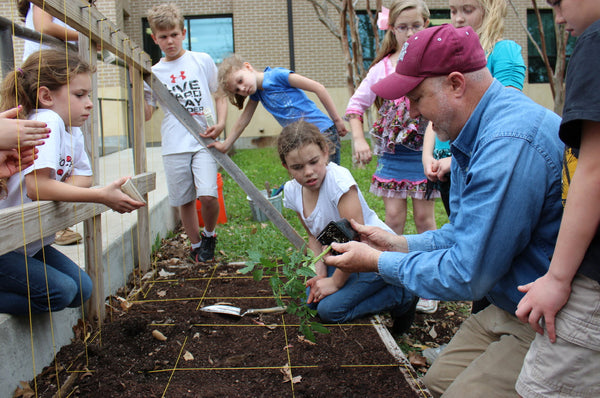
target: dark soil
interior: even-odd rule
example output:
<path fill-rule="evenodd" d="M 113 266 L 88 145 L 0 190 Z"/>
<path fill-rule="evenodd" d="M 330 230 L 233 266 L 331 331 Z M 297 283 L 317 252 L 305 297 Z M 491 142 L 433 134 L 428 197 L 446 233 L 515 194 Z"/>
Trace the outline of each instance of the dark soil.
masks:
<path fill-rule="evenodd" d="M 199 311 L 199 307 L 224 302 L 246 309 L 272 307 L 276 305 L 267 280 L 259 282 L 236 272 L 240 266 L 214 263 L 196 265 L 185 259 L 188 250 L 184 237 L 180 236 L 164 242 L 156 261 L 155 277 L 128 287 L 139 292 L 136 296 L 122 292 L 119 297 L 111 297 L 106 321 L 100 330 L 93 330 L 80 324 L 75 330 L 77 338 L 58 353 L 55 362 L 29 384 L 39 397 L 65 396 L 74 397 L 346 397 L 366 396 L 427 397 L 426 392 L 416 392 L 404 378 L 419 378 L 410 367 L 401 366 L 387 350 L 369 319 L 361 319 L 347 325 L 327 325 L 330 334 L 317 334 L 316 346 L 299 336 L 297 319 L 288 314 L 247 315 L 240 318 Z M 409 357 L 420 374 L 428 368 L 418 354 L 422 349 L 447 343 L 469 309 L 465 303 L 441 303 L 442 307 L 433 315 L 419 314 L 409 333 L 398 340 L 404 351 L 414 351 Z M 155 330 L 167 338 L 163 341 L 152 336 Z"/>

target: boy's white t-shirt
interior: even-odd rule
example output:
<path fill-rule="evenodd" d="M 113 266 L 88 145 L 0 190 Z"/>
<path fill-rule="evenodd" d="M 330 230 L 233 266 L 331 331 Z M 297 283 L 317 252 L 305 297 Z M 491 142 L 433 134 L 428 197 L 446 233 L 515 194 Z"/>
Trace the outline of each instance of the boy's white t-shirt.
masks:
<path fill-rule="evenodd" d="M 7 208 L 33 202 L 27 196 L 27 191 L 24 182 L 24 177 L 36 170 L 48 168 L 52 170 L 52 177 L 59 181 L 64 181 L 71 175 L 92 176 L 92 171 L 88 156 L 85 151 L 83 135 L 79 127 L 72 127 L 70 133 L 66 130 L 64 122 L 56 112 L 46 109 L 39 109 L 31 114 L 29 119 L 43 121 L 51 131 L 49 138 L 45 139 L 44 144 L 37 147 L 39 149 L 38 156 L 33 165 L 9 178 L 7 184 L 7 198 L 0 201 L 0 208 Z M 27 244 L 27 255 L 32 256 L 42 248 L 42 240 Z M 51 244 L 54 240 L 54 233 L 43 238 L 44 245 Z M 23 249 L 16 250 L 23 253 Z"/>
<path fill-rule="evenodd" d="M 204 132 L 207 127 L 204 115 L 204 108 L 208 108 L 215 115 L 211 93 L 217 92 L 218 87 L 217 68 L 211 57 L 205 53 L 186 51 L 183 55 L 174 61 L 167 61 L 163 58 L 152 67 L 152 71 L 157 77 L 200 124 Z M 162 149 L 162 155 L 166 155 L 179 153 L 196 152 L 203 147 L 187 130 L 166 107 L 162 106 L 165 114 L 161 127 Z M 157 99 L 152 95 L 151 87 L 145 83 L 145 99 L 151 105 L 156 106 Z"/>
<path fill-rule="evenodd" d="M 319 196 L 314 211 L 307 217 L 304 216 L 302 196 L 302 186 L 295 180 L 287 181 L 284 187 L 284 206 L 299 213 L 303 221 L 312 235 L 316 237 L 326 226 L 330 221 L 337 221 L 341 219 L 338 208 L 338 204 L 341 196 L 348 192 L 352 186 L 356 186 L 362 210 L 364 225 L 377 226 L 382 228 L 389 232 L 393 232 L 377 215 L 367 204 L 359 188 L 349 170 L 334 163 L 330 162 L 327 166 L 327 171 L 324 179 L 319 191 Z"/>

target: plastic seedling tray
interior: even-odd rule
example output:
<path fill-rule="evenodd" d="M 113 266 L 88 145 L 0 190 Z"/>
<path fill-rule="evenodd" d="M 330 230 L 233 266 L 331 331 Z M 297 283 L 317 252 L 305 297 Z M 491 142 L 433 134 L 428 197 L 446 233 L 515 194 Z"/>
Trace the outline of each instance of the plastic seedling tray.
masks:
<path fill-rule="evenodd" d="M 340 220 L 331 222 L 318 234 L 317 239 L 322 245 L 329 245 L 333 242 L 340 243 L 345 243 L 354 240 L 358 240 L 358 234 L 352 227 L 349 221 L 345 218 Z M 331 254 L 339 254 L 332 249 Z"/>

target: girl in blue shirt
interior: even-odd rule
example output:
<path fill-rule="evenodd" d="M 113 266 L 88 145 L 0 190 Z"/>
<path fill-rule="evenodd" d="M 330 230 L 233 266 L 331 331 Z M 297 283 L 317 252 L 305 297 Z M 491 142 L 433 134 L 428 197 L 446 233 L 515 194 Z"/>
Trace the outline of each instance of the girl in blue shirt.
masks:
<path fill-rule="evenodd" d="M 330 155 L 330 161 L 340 164 L 340 146 L 339 137 L 345 135 L 347 131 L 345 126 L 335 107 L 333 100 L 323 85 L 315 81 L 283 68 L 272 68 L 268 67 L 262 72 L 256 70 L 247 62 L 237 55 L 232 55 L 224 60 L 220 66 L 218 76 L 220 88 L 227 96 L 232 104 L 244 111 L 236 121 L 231 132 L 224 141 L 211 143 L 208 147 L 214 147 L 224 153 L 228 151 L 250 122 L 259 102 L 263 104 L 266 110 L 273 115 L 282 127 L 286 126 L 299 120 L 303 120 L 317 126 L 322 134 L 334 143 L 335 153 Z M 316 104 L 307 97 L 304 91 L 309 91 L 316 94 L 329 114 L 329 117 L 317 108 Z M 210 138 L 217 138 L 211 134 L 203 136 Z M 244 104 L 246 97 L 250 97 L 245 107 Z"/>

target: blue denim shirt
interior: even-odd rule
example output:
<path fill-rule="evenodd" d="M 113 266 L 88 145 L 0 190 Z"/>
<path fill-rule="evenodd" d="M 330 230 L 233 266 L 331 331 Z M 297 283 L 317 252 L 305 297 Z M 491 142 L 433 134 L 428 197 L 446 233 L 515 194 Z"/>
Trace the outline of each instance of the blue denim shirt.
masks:
<path fill-rule="evenodd" d="M 450 203 L 451 211 L 450 222 L 438 230 L 406 236 L 410 253 L 384 252 L 379 259 L 379 272 L 388 283 L 403 285 L 421 297 L 445 300 L 472 300 L 487 297 L 490 302 L 511 313 L 516 310 L 516 306 L 523 294 L 517 291 L 517 286 L 530 282 L 546 273 L 553 252 L 562 213 L 561 198 L 561 166 L 563 146 L 558 137 L 560 117 L 532 101 L 516 89 L 503 87 L 498 81 L 494 80 L 456 139 L 451 144 L 452 156 Z"/>

